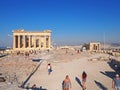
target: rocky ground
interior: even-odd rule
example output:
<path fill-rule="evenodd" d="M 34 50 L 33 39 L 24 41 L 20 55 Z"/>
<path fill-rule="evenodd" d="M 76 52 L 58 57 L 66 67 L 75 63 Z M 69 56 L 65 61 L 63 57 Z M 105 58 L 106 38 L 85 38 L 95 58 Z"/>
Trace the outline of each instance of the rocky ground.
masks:
<path fill-rule="evenodd" d="M 71 79 L 72 83 L 72 89 L 70 90 L 82 90 L 79 81 L 81 81 L 81 75 L 84 70 L 86 71 L 88 75 L 87 84 L 87 90 L 112 90 L 111 85 L 111 78 L 109 75 L 110 73 L 110 75 L 114 73 L 115 74 L 114 70 L 111 68 L 107 62 L 109 61 L 109 55 L 100 53 L 80 52 L 78 53 L 77 51 L 73 50 L 59 49 L 55 49 L 57 50 L 51 50 L 50 52 L 46 51 L 37 52 L 37 54 L 30 54 L 30 56 L 28 57 L 23 56 L 25 55 L 9 55 L 0 59 L 0 73 L 3 75 L 0 75 L 0 77 L 5 77 L 6 81 L 7 82 L 0 82 L 0 90 L 22 90 L 26 88 L 27 87 L 31 87 L 35 84 L 38 86 L 36 87 L 40 89 L 38 90 L 46 90 L 44 89 L 51 90 L 62 90 L 62 82 L 67 74 L 68 75 L 69 75 Z M 48 63 L 51 63 L 52 65 L 53 71 L 51 75 L 49 75 L 48 76 L 46 67 Z M 20 88 L 17 86 L 22 86 L 21 85 L 25 88 Z M 114 75 L 111 76 L 114 77 Z"/>

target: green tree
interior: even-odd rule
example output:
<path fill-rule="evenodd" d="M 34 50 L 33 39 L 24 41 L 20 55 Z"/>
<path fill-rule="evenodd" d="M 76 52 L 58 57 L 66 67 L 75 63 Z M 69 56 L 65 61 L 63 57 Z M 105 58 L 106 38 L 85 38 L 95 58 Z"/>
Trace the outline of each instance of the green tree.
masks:
<path fill-rule="evenodd" d="M 89 44 L 85 43 L 83 45 L 84 48 L 85 46 L 86 50 L 89 50 Z"/>

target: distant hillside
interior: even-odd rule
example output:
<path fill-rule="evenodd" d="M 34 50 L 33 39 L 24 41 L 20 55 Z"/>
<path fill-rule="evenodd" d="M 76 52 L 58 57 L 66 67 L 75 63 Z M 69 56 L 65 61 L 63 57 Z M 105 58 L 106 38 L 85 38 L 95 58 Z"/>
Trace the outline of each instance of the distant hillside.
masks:
<path fill-rule="evenodd" d="M 5 49 L 8 48 L 4 46 L 2 47 L 1 45 L 0 49 Z"/>
<path fill-rule="evenodd" d="M 120 46 L 120 43 L 111 43 L 111 46 L 115 46 L 116 47 Z"/>

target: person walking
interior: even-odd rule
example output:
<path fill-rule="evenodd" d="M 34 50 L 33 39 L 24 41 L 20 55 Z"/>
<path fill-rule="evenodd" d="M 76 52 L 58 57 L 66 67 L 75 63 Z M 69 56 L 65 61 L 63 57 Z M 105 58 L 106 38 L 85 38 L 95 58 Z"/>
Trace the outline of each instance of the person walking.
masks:
<path fill-rule="evenodd" d="M 50 63 L 47 65 L 48 73 L 49 76 L 52 71 L 52 67 Z"/>
<path fill-rule="evenodd" d="M 66 75 L 66 77 L 64 81 L 64 90 L 70 90 L 68 89 L 73 87 L 72 86 L 71 81 L 68 75 Z"/>
<path fill-rule="evenodd" d="M 87 89 L 86 88 L 86 83 L 87 75 L 85 71 L 83 71 L 82 76 L 82 86 L 83 90 Z"/>
<path fill-rule="evenodd" d="M 120 90 L 120 79 L 119 74 L 116 74 L 115 78 L 113 78 L 112 82 L 112 86 L 113 90 Z"/>

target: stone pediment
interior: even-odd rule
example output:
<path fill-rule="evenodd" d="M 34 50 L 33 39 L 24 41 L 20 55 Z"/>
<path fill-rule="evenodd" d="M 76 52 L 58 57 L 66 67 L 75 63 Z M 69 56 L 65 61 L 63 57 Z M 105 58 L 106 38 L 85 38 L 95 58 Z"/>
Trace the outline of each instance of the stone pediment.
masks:
<path fill-rule="evenodd" d="M 15 30 L 14 32 L 18 33 L 25 32 L 23 28 L 22 30 Z"/>
<path fill-rule="evenodd" d="M 43 32 L 47 33 L 51 33 L 53 31 L 49 30 L 44 30 Z"/>

